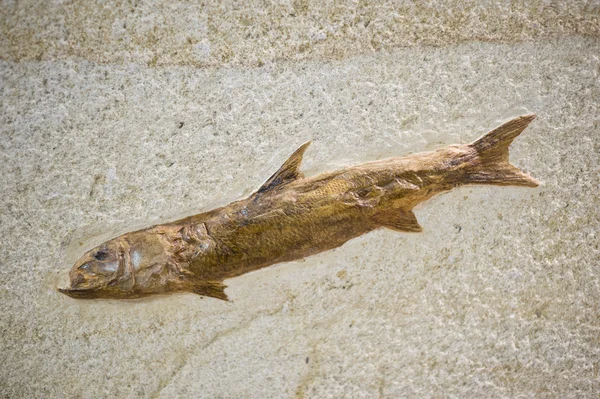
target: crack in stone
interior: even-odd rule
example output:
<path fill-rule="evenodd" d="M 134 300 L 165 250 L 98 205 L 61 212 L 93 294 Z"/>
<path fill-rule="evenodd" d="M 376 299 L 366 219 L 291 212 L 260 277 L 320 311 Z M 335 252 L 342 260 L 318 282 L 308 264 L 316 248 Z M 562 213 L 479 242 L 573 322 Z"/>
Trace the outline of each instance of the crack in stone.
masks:
<path fill-rule="evenodd" d="M 161 393 L 177 376 L 188 363 L 189 361 L 196 352 L 205 350 L 220 340 L 235 333 L 246 329 L 252 325 L 254 321 L 264 316 L 272 316 L 282 311 L 284 307 L 284 303 L 273 310 L 264 312 L 260 312 L 255 315 L 242 324 L 233 327 L 217 333 L 205 344 L 196 349 L 185 348 L 184 353 L 189 351 L 193 352 L 181 358 L 182 360 L 166 379 L 160 383 L 156 391 L 148 396 L 151 398 L 159 398 Z"/>

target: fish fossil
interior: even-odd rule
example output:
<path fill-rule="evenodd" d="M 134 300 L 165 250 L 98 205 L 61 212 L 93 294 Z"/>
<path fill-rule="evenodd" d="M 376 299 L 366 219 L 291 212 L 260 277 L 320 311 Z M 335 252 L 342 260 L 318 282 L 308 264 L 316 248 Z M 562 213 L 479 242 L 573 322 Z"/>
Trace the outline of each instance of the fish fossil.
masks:
<path fill-rule="evenodd" d="M 299 170 L 303 155 L 310 142 L 297 149 L 276 173 L 252 195 L 223 207 L 166 224 L 157 225 L 116 237 L 85 253 L 70 270 L 70 287 L 59 291 L 75 298 L 136 298 L 151 295 L 186 291 L 226 300 L 224 280 L 277 263 L 298 259 L 337 247 L 351 239 L 381 227 L 403 232 L 418 232 L 422 230 L 412 210 L 414 206 L 437 194 L 465 184 L 509 185 L 535 187 L 538 182 L 508 162 L 508 146 L 536 116 L 524 115 L 507 122 L 470 144 L 448 146 L 436 151 L 371 162 L 312 177 L 303 177 Z"/>

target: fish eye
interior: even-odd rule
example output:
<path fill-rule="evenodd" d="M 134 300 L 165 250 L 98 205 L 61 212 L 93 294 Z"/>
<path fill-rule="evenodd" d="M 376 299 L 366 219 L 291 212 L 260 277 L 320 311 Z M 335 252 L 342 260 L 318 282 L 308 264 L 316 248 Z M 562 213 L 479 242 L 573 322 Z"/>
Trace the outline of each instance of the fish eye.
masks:
<path fill-rule="evenodd" d="M 103 250 L 98 250 L 93 256 L 95 259 L 100 261 L 105 260 L 109 257 L 109 253 L 107 251 Z"/>

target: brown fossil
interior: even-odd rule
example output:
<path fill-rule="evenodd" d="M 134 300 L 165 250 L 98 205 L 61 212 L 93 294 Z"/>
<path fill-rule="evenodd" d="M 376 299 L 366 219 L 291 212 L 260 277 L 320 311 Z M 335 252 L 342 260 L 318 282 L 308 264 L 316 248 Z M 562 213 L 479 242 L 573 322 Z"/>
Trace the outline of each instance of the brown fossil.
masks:
<path fill-rule="evenodd" d="M 421 228 L 412 210 L 414 206 L 441 192 L 466 184 L 508 185 L 534 187 L 538 185 L 537 181 L 508 162 L 508 146 L 536 116 L 524 115 L 507 122 L 470 144 L 449 146 L 436 151 L 371 162 L 308 178 L 303 177 L 299 170 L 302 157 L 309 143 L 303 144 L 259 190 L 247 198 L 208 212 L 122 235 L 106 242 L 84 254 L 70 271 L 70 287 L 59 291 L 76 298 L 136 298 L 150 295 L 186 291 L 226 300 L 224 280 L 277 263 L 301 258 L 340 246 L 347 241 L 377 228 L 384 227 L 403 232 L 420 232 Z"/>

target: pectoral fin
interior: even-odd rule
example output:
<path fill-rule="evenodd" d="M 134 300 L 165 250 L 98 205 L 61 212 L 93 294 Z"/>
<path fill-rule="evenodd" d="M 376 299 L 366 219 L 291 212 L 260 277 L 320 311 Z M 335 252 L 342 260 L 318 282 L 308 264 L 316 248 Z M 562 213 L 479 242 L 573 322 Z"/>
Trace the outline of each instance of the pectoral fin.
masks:
<path fill-rule="evenodd" d="M 219 282 L 205 281 L 207 282 L 197 283 L 191 291 L 199 295 L 212 297 L 227 301 L 229 300 L 227 296 L 224 291 L 227 286 Z"/>
<path fill-rule="evenodd" d="M 394 230 L 404 232 L 421 232 L 422 228 L 419 224 L 414 213 L 415 212 L 392 209 L 378 214 L 375 217 L 375 221 L 381 226 Z"/>
<path fill-rule="evenodd" d="M 308 146 L 310 145 L 311 141 L 308 141 L 296 150 L 280 168 L 277 172 L 273 175 L 259 188 L 258 193 L 261 193 L 287 183 L 299 177 L 300 173 L 299 169 L 302 161 L 303 155 Z"/>

